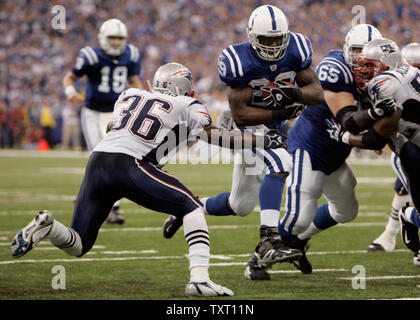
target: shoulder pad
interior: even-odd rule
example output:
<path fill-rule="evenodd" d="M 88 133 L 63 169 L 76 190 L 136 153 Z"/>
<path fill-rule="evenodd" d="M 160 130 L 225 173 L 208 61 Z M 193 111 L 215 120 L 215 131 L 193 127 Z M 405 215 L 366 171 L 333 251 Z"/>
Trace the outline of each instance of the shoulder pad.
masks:
<path fill-rule="evenodd" d="M 136 62 L 138 61 L 140 56 L 139 51 L 139 49 L 135 46 L 131 44 L 129 44 L 128 47 L 130 51 L 130 61 L 134 63 L 138 63 Z"/>
<path fill-rule="evenodd" d="M 99 62 L 99 60 L 98 56 L 94 50 L 94 49 L 88 46 L 83 48 L 80 51 L 80 55 L 86 58 L 89 64 L 89 65 L 93 65 Z"/>
<path fill-rule="evenodd" d="M 293 43 L 295 44 L 295 48 L 297 48 L 298 49 L 294 51 L 296 55 L 300 57 L 301 61 L 301 63 L 308 61 L 310 65 L 311 61 L 312 63 L 312 52 L 313 54 L 311 43 L 309 39 L 305 36 L 299 33 L 291 32 L 290 31 L 291 41 L 293 38 Z"/>
<path fill-rule="evenodd" d="M 346 63 L 334 55 L 329 54 L 323 59 L 317 67 L 316 71 L 321 82 L 321 84 L 329 83 L 330 84 L 334 84 L 349 85 L 353 84 L 354 79 L 353 74 L 351 70 Z"/>
<path fill-rule="evenodd" d="M 244 76 L 244 57 L 240 54 L 238 54 L 238 48 L 240 48 L 240 44 L 238 45 L 231 45 L 226 48 L 222 52 L 219 56 L 218 63 L 218 67 L 219 75 L 222 81 L 229 85 L 234 84 L 246 82 L 243 78 Z"/>

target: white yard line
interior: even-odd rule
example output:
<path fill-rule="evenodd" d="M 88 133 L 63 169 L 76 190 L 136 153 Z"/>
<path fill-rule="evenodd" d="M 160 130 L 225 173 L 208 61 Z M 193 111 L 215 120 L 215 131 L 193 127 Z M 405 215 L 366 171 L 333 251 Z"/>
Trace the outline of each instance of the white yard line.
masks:
<path fill-rule="evenodd" d="M 359 278 L 357 279 L 374 280 L 384 280 L 401 279 L 405 279 L 420 278 L 420 275 L 399 275 L 397 276 L 375 276 L 371 277 Z M 353 277 L 342 277 L 337 279 L 344 280 L 352 280 L 355 278 Z"/>

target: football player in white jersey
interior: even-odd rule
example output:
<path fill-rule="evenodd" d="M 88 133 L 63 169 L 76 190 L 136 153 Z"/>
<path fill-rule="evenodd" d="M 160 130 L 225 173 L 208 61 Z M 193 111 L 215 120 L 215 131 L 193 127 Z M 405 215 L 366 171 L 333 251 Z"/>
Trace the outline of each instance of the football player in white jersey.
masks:
<path fill-rule="evenodd" d="M 418 167 L 420 160 L 420 71 L 402 60 L 402 55 L 397 46 L 391 39 L 379 39 L 365 45 L 359 58 L 359 66 L 356 70 L 358 82 L 366 89 L 371 100 L 375 103 L 380 102 L 388 105 L 393 112 L 388 116 L 376 121 L 372 128 L 357 136 L 339 128 L 336 130 L 337 138 L 345 143 L 361 148 L 379 150 L 388 143 L 397 156 L 393 167 L 404 186 L 408 190 L 415 207 L 406 206 L 399 210 L 399 216 L 402 239 L 406 246 L 414 252 L 414 264 L 420 266 L 419 252 L 420 246 L 418 231 L 420 224 L 420 217 L 418 211 L 420 207 L 420 171 Z"/>
<path fill-rule="evenodd" d="M 71 103 L 84 103 L 81 112 L 81 123 L 83 133 L 89 152 L 102 140 L 105 135 L 107 125 L 111 120 L 114 105 L 120 93 L 128 87 L 141 88 L 141 84 L 138 77 L 140 73 L 141 59 L 138 48 L 132 44 L 128 44 L 128 33 L 125 24 L 117 19 L 108 19 L 101 25 L 98 36 L 100 47 L 85 47 L 81 49 L 75 64 L 71 71 L 67 73 L 63 80 L 63 84 L 67 98 Z M 124 219 L 119 210 L 119 202 L 117 202 L 110 212 L 107 222 L 113 224 L 124 224 Z M 86 75 L 87 79 L 85 97 L 76 91 L 74 85 L 77 80 Z"/>
<path fill-rule="evenodd" d="M 30 251 L 40 240 L 47 238 L 54 245 L 70 255 L 80 257 L 90 250 L 95 242 L 100 228 L 114 203 L 124 197 L 140 205 L 155 211 L 173 214 L 183 221 L 185 238 L 189 246 L 190 280 L 185 289 L 186 296 L 218 296 L 233 295 L 232 291 L 216 284 L 211 281 L 208 274 L 210 251 L 208 230 L 201 203 L 177 178 L 160 169 L 169 159 L 168 155 L 180 144 L 205 136 L 220 146 L 257 148 L 276 148 L 282 146 L 281 137 L 274 133 L 259 137 L 242 133 L 230 135 L 226 130 L 212 129 L 211 120 L 206 107 L 193 97 L 191 72 L 185 67 L 176 63 L 170 63 L 160 67 L 154 75 L 152 92 L 133 88 L 124 91 L 116 103 L 113 114 L 112 128 L 91 154 L 75 205 L 71 227 L 66 227 L 55 219 L 52 213 L 41 210 L 30 223 L 18 232 L 11 245 L 11 256 L 18 258 Z M 237 145 L 239 139 L 241 143 Z"/>
<path fill-rule="evenodd" d="M 395 192 L 392 202 L 391 213 L 385 229 L 381 235 L 374 240 L 367 248 L 368 251 L 384 251 L 389 252 L 394 250 L 396 246 L 396 237 L 400 230 L 398 214 L 399 210 L 405 205 L 411 201 L 411 199 L 407 191 L 398 177 L 394 186 Z M 407 62 L 420 70 L 420 43 L 410 43 L 401 50 L 402 58 Z M 394 168 L 398 161 L 395 154 L 391 155 L 391 162 Z"/>

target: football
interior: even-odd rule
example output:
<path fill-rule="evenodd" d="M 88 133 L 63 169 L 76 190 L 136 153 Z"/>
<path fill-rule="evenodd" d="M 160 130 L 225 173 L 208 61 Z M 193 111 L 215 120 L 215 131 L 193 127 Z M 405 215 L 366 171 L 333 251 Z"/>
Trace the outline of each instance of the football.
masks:
<path fill-rule="evenodd" d="M 292 83 L 285 81 L 281 80 L 282 85 L 276 84 L 278 83 L 271 82 L 263 86 L 263 88 L 273 89 L 274 88 L 287 87 L 291 87 L 295 88 L 296 86 L 295 87 Z M 262 90 L 262 96 L 263 98 L 267 98 L 270 94 L 269 90 Z"/>

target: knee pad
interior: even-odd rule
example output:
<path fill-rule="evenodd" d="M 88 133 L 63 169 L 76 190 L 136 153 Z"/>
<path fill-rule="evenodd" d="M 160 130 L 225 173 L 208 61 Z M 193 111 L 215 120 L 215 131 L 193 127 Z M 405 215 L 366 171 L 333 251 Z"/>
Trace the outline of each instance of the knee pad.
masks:
<path fill-rule="evenodd" d="M 338 205 L 334 204 L 330 204 L 329 206 L 330 214 L 333 219 L 339 223 L 347 223 L 353 220 L 357 217 L 359 209 L 359 204 L 357 199 L 354 195 L 352 198 L 342 202 Z"/>

